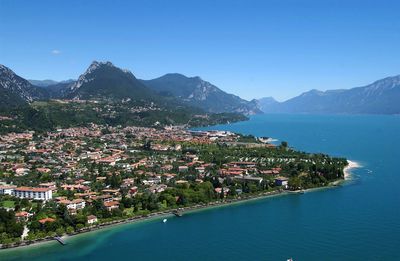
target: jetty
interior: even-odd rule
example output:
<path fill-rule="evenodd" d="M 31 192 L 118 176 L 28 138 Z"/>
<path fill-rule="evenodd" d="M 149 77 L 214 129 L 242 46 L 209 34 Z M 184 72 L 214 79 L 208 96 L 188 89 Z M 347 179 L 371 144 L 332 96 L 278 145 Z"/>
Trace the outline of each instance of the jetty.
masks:
<path fill-rule="evenodd" d="M 54 237 L 54 240 L 58 241 L 60 244 L 64 246 L 65 244 L 66 246 L 66 242 L 60 237 Z"/>
<path fill-rule="evenodd" d="M 174 209 L 173 214 L 178 217 L 182 217 L 183 215 L 182 211 L 180 210 L 175 210 Z"/>

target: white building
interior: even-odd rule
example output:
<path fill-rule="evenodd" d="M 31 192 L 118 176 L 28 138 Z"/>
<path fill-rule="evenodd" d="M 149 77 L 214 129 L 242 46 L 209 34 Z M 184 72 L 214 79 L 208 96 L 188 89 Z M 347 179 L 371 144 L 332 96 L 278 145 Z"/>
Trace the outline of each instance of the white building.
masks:
<path fill-rule="evenodd" d="M 18 187 L 13 190 L 12 195 L 19 198 L 24 198 L 40 200 L 44 200 L 46 201 L 52 199 L 52 190 L 48 188 L 43 188 L 25 187 Z"/>
<path fill-rule="evenodd" d="M 12 195 L 14 190 L 17 187 L 15 186 L 11 186 L 7 185 L 1 186 L 0 184 L 0 195 Z"/>
<path fill-rule="evenodd" d="M 67 209 L 70 210 L 78 210 L 82 209 L 86 206 L 86 202 L 82 199 L 75 199 L 71 201 L 69 200 L 63 200 L 58 203 L 66 205 Z"/>

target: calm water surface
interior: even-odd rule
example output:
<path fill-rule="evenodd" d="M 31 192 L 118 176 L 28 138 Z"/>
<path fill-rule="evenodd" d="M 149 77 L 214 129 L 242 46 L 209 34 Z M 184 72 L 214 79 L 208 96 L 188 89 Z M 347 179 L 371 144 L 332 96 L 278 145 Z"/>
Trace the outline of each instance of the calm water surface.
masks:
<path fill-rule="evenodd" d="M 156 220 L 135 224 L 125 225 L 68 239 L 68 245 L 63 247 L 55 243 L 50 243 L 43 246 L 12 250 L 0 251 L 0 260 L 149 260 L 285 260 L 290 257 L 296 260 L 400 260 L 400 116 L 331 116 L 299 115 L 261 115 L 252 117 L 250 121 L 228 125 L 216 126 L 210 128 L 227 130 L 259 136 L 267 136 L 286 141 L 294 148 L 310 152 L 324 152 L 332 155 L 343 156 L 360 163 L 363 167 L 353 171 L 353 181 L 341 187 L 298 195 L 282 196 L 187 214 L 180 218 L 170 217 L 166 223 Z"/>

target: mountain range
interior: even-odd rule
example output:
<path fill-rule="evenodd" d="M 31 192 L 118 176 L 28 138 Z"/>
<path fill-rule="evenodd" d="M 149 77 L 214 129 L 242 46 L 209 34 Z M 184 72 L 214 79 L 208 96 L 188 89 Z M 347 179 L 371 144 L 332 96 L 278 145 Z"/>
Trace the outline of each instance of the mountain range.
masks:
<path fill-rule="evenodd" d="M 153 102 L 164 104 L 193 107 L 211 113 L 238 113 L 246 115 L 261 113 L 299 113 L 382 114 L 400 114 L 400 76 L 388 77 L 362 87 L 324 91 L 312 90 L 281 103 L 270 97 L 262 98 L 258 100 L 247 101 L 235 95 L 226 93 L 214 85 L 198 77 L 189 77 L 176 73 L 171 73 L 152 80 L 142 80 L 135 77 L 132 72 L 118 68 L 110 62 L 100 62 L 94 61 L 82 75 L 76 80 L 69 80 L 60 82 L 49 80 L 40 81 L 36 80 L 27 80 L 19 76 L 4 65 L 0 65 L 0 94 L 2 98 L 0 102 L 0 108 L 9 108 L 27 105 L 36 100 L 64 99 L 86 100 L 90 99 L 113 100 L 127 100 Z"/>
<path fill-rule="evenodd" d="M 142 80 L 143 83 L 151 88 L 158 93 L 165 96 L 172 96 L 178 98 L 183 101 L 192 106 L 198 107 L 210 112 L 216 113 L 227 112 L 234 112 L 248 115 L 261 113 L 256 101 L 247 101 L 235 95 L 226 93 L 214 85 L 208 82 L 203 80 L 199 77 L 187 77 L 181 74 L 174 73 L 172 74 L 167 74 L 161 77 L 151 80 Z"/>
<path fill-rule="evenodd" d="M 0 107 L 5 107 L 10 105 L 18 105 L 38 100 L 53 98 L 62 99 L 79 99 L 83 100 L 92 99 L 112 99 L 147 100 L 163 102 L 178 102 L 192 107 L 196 107 L 211 113 L 222 113 L 227 112 L 248 115 L 262 113 L 259 109 L 256 101 L 247 101 L 239 97 L 225 92 L 208 82 L 203 80 L 199 77 L 189 77 L 179 74 L 168 74 L 153 80 L 140 80 L 135 77 L 132 72 L 118 68 L 110 62 L 100 62 L 94 61 L 83 74 L 79 76 L 78 80 L 70 80 L 58 82 L 51 80 L 26 80 L 16 74 L 10 69 L 1 64 L 0 70 L 0 92 L 4 98 L 0 103 Z"/>
<path fill-rule="evenodd" d="M 311 90 L 291 99 L 283 102 L 279 102 L 270 97 L 259 99 L 258 104 L 262 111 L 266 113 L 310 113 L 333 114 L 400 114 L 400 75 L 392 77 L 388 77 L 374 82 L 366 86 L 349 89 L 328 90 L 328 91 Z"/>

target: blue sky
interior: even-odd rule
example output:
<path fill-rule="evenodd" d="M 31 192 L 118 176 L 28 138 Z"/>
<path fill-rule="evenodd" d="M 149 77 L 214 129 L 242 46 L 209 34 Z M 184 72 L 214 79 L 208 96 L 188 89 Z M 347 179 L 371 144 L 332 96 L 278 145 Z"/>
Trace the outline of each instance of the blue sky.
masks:
<path fill-rule="evenodd" d="M 226 91 L 248 99 L 270 96 L 283 100 L 297 95 L 310 89 L 321 90 L 361 86 L 387 76 L 400 74 L 400 1 L 331 1 L 327 0 L 303 1 L 272 0 L 254 1 L 216 0 L 188 1 L 117 1 L 36 1 L 0 0 L 0 63 L 6 65 L 24 78 L 61 80 L 78 77 L 93 60 L 109 60 L 118 66 L 129 69 L 139 78 L 148 79 L 157 77 L 170 72 L 178 72 L 190 76 L 199 76 Z"/>

